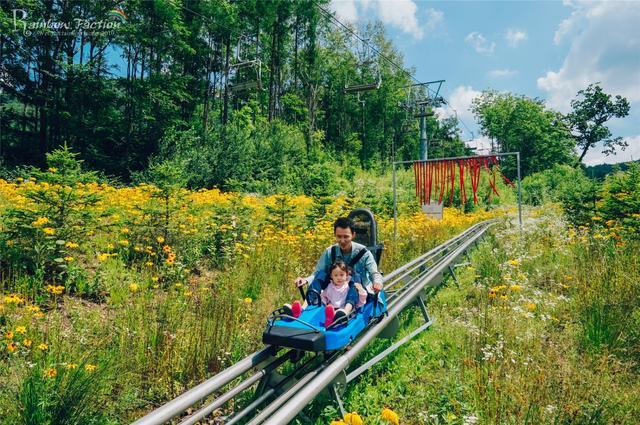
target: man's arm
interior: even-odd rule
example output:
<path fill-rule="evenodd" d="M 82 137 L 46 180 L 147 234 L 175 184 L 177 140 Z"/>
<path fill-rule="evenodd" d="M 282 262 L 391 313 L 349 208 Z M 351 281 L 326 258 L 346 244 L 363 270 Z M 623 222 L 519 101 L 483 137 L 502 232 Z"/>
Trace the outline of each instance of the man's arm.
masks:
<path fill-rule="evenodd" d="M 369 251 L 362 257 L 365 262 L 365 268 L 367 271 L 373 284 L 380 289 L 382 289 L 383 279 L 382 274 L 378 270 L 377 264 L 372 253 Z"/>

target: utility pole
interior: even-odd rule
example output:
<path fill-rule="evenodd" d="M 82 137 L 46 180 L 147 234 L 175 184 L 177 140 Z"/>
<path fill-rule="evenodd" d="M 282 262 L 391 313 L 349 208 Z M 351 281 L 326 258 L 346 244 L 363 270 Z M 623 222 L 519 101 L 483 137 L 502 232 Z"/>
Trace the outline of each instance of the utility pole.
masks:
<path fill-rule="evenodd" d="M 428 151 L 428 142 L 426 118 L 434 115 L 433 108 L 441 105 L 445 101 L 439 96 L 440 88 L 445 80 L 436 80 L 423 83 L 419 83 L 408 86 L 408 97 L 406 101 L 398 103 L 400 106 L 413 113 L 413 118 L 419 118 L 419 131 L 420 153 L 420 160 L 426 160 L 429 158 Z M 435 89 L 430 89 L 430 85 L 435 86 Z"/>
<path fill-rule="evenodd" d="M 433 113 L 428 114 L 425 110 L 425 105 L 421 105 L 420 110 L 420 160 L 428 160 L 428 144 L 426 126 L 426 115 L 433 115 Z"/>

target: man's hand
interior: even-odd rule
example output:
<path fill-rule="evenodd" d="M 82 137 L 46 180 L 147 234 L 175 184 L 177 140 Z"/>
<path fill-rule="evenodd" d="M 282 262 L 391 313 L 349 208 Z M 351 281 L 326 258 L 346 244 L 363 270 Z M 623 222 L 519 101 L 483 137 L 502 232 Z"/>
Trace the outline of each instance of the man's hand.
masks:
<path fill-rule="evenodd" d="M 301 287 L 308 283 L 305 278 L 301 277 L 297 277 L 299 278 L 296 278 L 295 283 L 297 287 Z"/>
<path fill-rule="evenodd" d="M 374 283 L 373 285 L 373 289 L 376 293 L 381 291 L 383 287 L 384 286 L 380 283 Z"/>

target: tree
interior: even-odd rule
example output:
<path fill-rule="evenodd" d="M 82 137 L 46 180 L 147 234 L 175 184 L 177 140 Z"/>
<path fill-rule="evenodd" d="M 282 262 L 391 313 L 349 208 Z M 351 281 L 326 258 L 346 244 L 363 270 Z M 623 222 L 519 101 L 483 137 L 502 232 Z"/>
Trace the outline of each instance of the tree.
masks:
<path fill-rule="evenodd" d="M 561 114 L 557 112 L 546 108 L 543 101 L 509 93 L 500 93 L 496 91 L 485 91 L 472 102 L 472 109 L 481 127 L 482 134 L 492 139 L 495 152 L 520 151 L 523 176 L 550 168 L 555 164 L 571 163 L 575 161 L 574 146 L 573 138 L 563 122 Z M 515 175 L 515 165 L 510 160 L 505 167 L 505 171 L 510 177 Z"/>
<path fill-rule="evenodd" d="M 571 102 L 572 112 L 566 116 L 566 120 L 579 150 L 581 150 L 579 161 L 583 159 L 590 148 L 594 147 L 596 143 L 603 141 L 603 153 L 607 155 L 614 154 L 618 147 L 623 150 L 629 145 L 620 137 L 612 138 L 612 133 L 604 124 L 612 118 L 622 118 L 629 114 L 630 106 L 627 99 L 619 95 L 615 96 L 615 102 L 612 98 L 612 95 L 605 93 L 599 84 L 591 84 L 585 89 L 579 91 L 576 98 Z"/>

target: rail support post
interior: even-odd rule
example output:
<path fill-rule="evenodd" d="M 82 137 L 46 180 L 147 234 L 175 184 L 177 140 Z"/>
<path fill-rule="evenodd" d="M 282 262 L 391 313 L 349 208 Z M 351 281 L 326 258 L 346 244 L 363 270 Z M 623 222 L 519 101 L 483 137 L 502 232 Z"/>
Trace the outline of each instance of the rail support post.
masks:
<path fill-rule="evenodd" d="M 335 384 L 331 384 L 329 387 L 329 391 L 331 395 L 337 403 L 342 418 L 346 414 L 342 400 L 338 391 Z"/>
<path fill-rule="evenodd" d="M 450 265 L 448 268 L 453 279 L 455 283 L 457 288 L 460 288 L 460 284 L 458 279 L 455 273 L 454 268 Z"/>
<path fill-rule="evenodd" d="M 418 305 L 422 313 L 425 320 L 425 323 L 430 323 L 431 321 L 425 304 L 422 295 L 416 298 L 416 302 Z"/>

